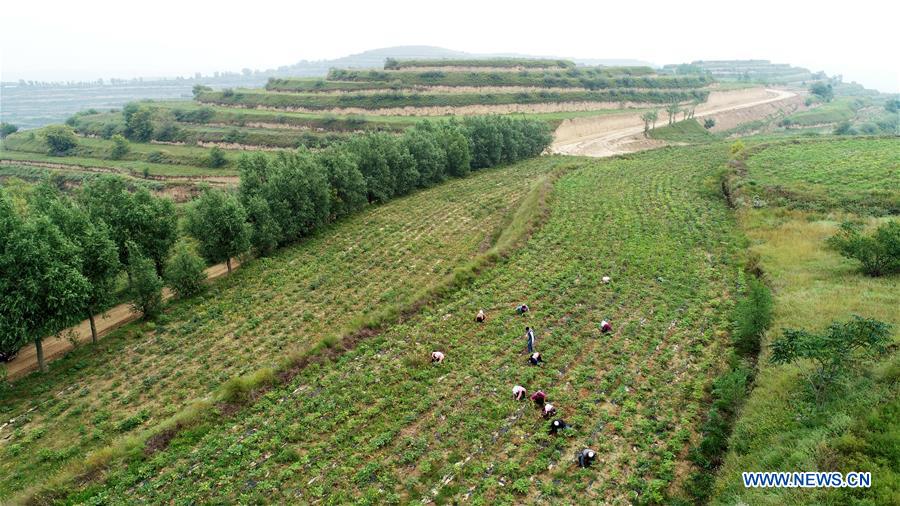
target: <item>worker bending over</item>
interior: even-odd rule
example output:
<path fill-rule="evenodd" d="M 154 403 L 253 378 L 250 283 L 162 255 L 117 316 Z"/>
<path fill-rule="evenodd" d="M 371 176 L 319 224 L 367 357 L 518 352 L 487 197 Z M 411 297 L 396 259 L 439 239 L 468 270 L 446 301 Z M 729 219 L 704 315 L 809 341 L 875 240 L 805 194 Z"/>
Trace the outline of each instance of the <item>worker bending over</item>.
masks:
<path fill-rule="evenodd" d="M 516 400 L 520 401 L 524 399 L 526 394 L 526 389 L 523 387 L 519 385 L 515 385 L 512 390 L 513 396 Z"/>
<path fill-rule="evenodd" d="M 434 351 L 431 355 L 431 362 L 441 364 L 445 357 L 443 353 L 439 351 Z"/>

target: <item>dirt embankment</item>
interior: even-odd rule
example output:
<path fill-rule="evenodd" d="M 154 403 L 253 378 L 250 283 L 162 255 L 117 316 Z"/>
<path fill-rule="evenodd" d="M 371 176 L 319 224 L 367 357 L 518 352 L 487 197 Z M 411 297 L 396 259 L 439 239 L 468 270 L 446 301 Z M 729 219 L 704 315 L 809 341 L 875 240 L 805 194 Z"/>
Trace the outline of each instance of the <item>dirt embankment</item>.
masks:
<path fill-rule="evenodd" d="M 666 145 L 666 142 L 643 138 L 642 113 L 635 112 L 594 117 L 575 118 L 564 120 L 556 130 L 551 151 L 555 153 L 601 157 L 618 155 Z M 800 98 L 796 93 L 784 90 L 753 88 L 729 91 L 715 91 L 710 94 L 708 101 L 695 108 L 695 118 L 713 117 L 722 129 L 728 129 L 745 122 L 766 117 L 780 108 L 792 109 Z M 665 125 L 668 119 L 663 107 L 659 107 L 657 126 Z"/>
<path fill-rule="evenodd" d="M 81 344 L 91 341 L 91 333 L 89 320 L 85 320 L 79 324 L 63 331 L 54 336 L 48 337 L 42 341 L 45 361 L 47 363 L 60 357 L 75 347 L 74 343 Z M 140 317 L 141 313 L 133 309 L 130 304 L 120 304 L 94 317 L 99 339 L 119 327 Z M 15 358 L 6 364 L 9 379 L 14 380 L 38 369 L 36 350 L 33 344 L 29 344 L 19 352 Z M 206 269 L 207 279 L 211 281 L 228 273 L 225 263 L 212 266 Z M 175 295 L 166 287 L 163 291 L 163 299 L 167 300 Z M 239 267 L 240 262 L 236 259 L 232 259 L 232 269 Z"/>

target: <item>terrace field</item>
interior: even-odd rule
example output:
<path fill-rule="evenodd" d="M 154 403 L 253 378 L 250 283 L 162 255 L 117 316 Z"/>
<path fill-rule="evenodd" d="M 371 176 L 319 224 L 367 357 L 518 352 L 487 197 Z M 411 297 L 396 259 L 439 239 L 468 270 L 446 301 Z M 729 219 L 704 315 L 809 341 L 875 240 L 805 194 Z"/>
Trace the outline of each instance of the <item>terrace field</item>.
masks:
<path fill-rule="evenodd" d="M 105 338 L 98 347 L 82 347 L 60 361 L 49 374 L 28 376 L 0 394 L 3 417 L 17 420 L 3 429 L 0 497 L 5 497 L 82 458 L 88 450 L 99 448 L 140 428 L 154 425 L 216 388 L 228 378 L 274 364 L 291 351 L 310 346 L 384 306 L 398 304 L 443 278 L 453 269 L 489 246 L 510 212 L 540 176 L 564 160 L 551 159 L 486 171 L 370 210 L 277 255 L 253 262 L 209 289 L 203 296 L 176 304 L 155 323 L 128 325 Z"/>
<path fill-rule="evenodd" d="M 798 141 L 790 144 L 778 143 L 761 149 L 747 161 L 746 189 L 753 188 L 762 197 L 784 206 L 817 210 L 848 209 L 861 214 L 900 214 L 900 185 L 896 185 L 900 171 L 900 144 L 893 138 L 870 139 L 866 140 L 834 138 Z"/>
<path fill-rule="evenodd" d="M 666 149 L 614 161 L 549 157 L 527 165 L 573 164 L 550 195 L 547 221 L 524 246 L 472 282 L 334 359 L 302 369 L 286 383 L 265 392 L 226 423 L 211 421 L 177 435 L 167 447 L 145 458 L 138 455 L 104 473 L 100 482 L 83 484 L 68 501 L 116 497 L 125 502 L 165 502 L 176 497 L 192 501 L 404 502 L 429 498 L 441 502 L 468 499 L 476 503 L 512 503 L 526 500 L 659 502 L 680 479 L 685 451 L 694 442 L 708 383 L 722 366 L 721 352 L 727 345 L 728 309 L 736 290 L 740 241 L 731 216 L 711 177 L 727 159 L 727 146 L 717 144 L 702 148 Z M 573 429 L 557 439 L 546 437 L 546 425 L 529 404 L 512 401 L 508 390 L 516 383 L 545 390 Z M 536 326 L 545 367 L 528 367 L 519 336 L 525 324 Z M 571 471 L 573 453 L 586 445 L 598 449 L 602 463 L 589 471 Z M 432 367 L 425 358 L 433 348 L 448 353 L 444 364 Z M 470 320 L 478 307 L 488 310 L 488 323 L 479 327 Z M 526 300 L 533 308 L 524 318 L 515 316 L 511 308 Z M 596 325 L 609 318 L 615 326 L 615 333 L 601 336 Z M 253 288 L 240 288 L 244 298 L 253 299 Z M 300 308 L 285 299 L 282 312 Z M 265 333 L 256 331 L 243 334 L 247 341 Z M 599 283 L 604 274 L 614 278 L 610 286 Z"/>

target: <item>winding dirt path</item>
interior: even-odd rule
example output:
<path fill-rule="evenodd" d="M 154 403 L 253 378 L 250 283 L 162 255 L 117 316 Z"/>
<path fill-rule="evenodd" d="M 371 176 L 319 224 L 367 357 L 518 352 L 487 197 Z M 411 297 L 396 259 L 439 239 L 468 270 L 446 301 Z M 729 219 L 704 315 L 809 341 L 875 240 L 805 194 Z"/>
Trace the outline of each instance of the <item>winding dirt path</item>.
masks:
<path fill-rule="evenodd" d="M 89 320 L 84 320 L 79 324 L 63 331 L 56 335 L 47 337 L 42 340 L 45 363 L 48 363 L 60 357 L 73 348 L 70 337 L 77 339 L 78 344 L 92 341 Z M 133 309 L 128 303 L 115 306 L 101 314 L 95 315 L 95 322 L 99 339 L 119 327 L 140 317 L 141 313 Z M 32 343 L 25 346 L 11 362 L 5 363 L 9 380 L 14 380 L 38 369 L 36 350 Z M 228 274 L 227 265 L 223 263 L 206 268 L 207 282 Z M 175 296 L 170 289 L 164 288 L 163 293 L 163 299 L 167 300 Z M 232 259 L 232 269 L 237 268 L 241 263 L 236 259 Z"/>
<path fill-rule="evenodd" d="M 642 113 L 629 113 L 593 117 L 575 118 L 566 120 L 557 128 L 551 148 L 552 153 L 601 157 L 618 155 L 666 145 L 665 141 L 643 138 L 643 122 L 640 117 Z M 708 101 L 698 106 L 695 111 L 695 117 L 699 118 L 717 115 L 726 115 L 735 111 L 741 111 L 789 100 L 798 95 L 792 91 L 758 88 L 731 91 L 713 91 L 710 95 Z M 664 125 L 667 121 L 665 112 L 660 109 L 660 117 L 656 125 Z"/>

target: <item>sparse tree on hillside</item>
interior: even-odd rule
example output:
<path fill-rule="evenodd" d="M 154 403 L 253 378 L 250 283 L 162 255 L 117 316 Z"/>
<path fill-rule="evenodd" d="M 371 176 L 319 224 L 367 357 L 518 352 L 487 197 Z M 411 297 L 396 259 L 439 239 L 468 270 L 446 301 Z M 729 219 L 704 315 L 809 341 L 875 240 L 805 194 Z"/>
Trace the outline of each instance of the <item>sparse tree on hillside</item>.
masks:
<path fill-rule="evenodd" d="M 890 325 L 879 321 L 854 315 L 848 322 L 834 322 L 822 333 L 813 333 L 805 330 L 785 329 L 782 336 L 774 340 L 770 345 L 771 351 L 770 361 L 775 364 L 789 364 L 805 359 L 811 360 L 816 366 L 810 378 L 810 382 L 819 400 L 823 399 L 830 389 L 845 371 L 851 367 L 858 357 L 857 353 L 876 355 L 883 354 L 890 342 Z"/>
<path fill-rule="evenodd" d="M 670 125 L 674 124 L 677 115 L 680 110 L 680 106 L 679 106 L 678 102 L 672 102 L 665 109 L 668 115 L 668 124 Z"/>
<path fill-rule="evenodd" d="M 247 220 L 246 212 L 236 196 L 216 188 L 204 192 L 192 205 L 188 212 L 188 230 L 198 241 L 201 255 L 211 262 L 226 262 L 229 274 L 231 271 L 231 258 L 246 252 L 250 248 L 251 227 Z"/>
<path fill-rule="evenodd" d="M 49 149 L 49 154 L 59 156 L 67 153 L 77 146 L 77 138 L 71 127 L 62 125 L 52 125 L 45 128 L 43 132 L 44 139 Z"/>
<path fill-rule="evenodd" d="M 208 167 L 213 168 L 220 168 L 226 165 L 228 161 L 223 150 L 217 146 L 213 146 L 210 150 L 208 155 L 207 162 Z"/>
<path fill-rule="evenodd" d="M 130 147 L 126 138 L 120 134 L 114 134 L 111 139 L 113 143 L 113 146 L 110 153 L 110 158 L 114 160 L 119 160 L 125 157 L 130 151 Z"/>
<path fill-rule="evenodd" d="M 648 137 L 652 120 L 651 112 L 647 112 L 640 116 L 644 124 L 644 132 L 643 130 L 644 137 Z"/>
<path fill-rule="evenodd" d="M 809 89 L 810 93 L 817 96 L 825 102 L 829 102 L 833 99 L 834 95 L 833 88 L 831 84 L 820 81 L 813 84 Z"/>
<path fill-rule="evenodd" d="M 132 103 L 127 105 L 123 109 L 123 114 L 125 122 L 125 136 L 130 139 L 137 142 L 148 142 L 152 139 L 154 130 L 153 125 L 152 111 L 149 108 Z"/>

